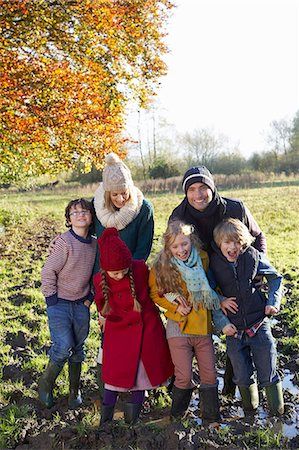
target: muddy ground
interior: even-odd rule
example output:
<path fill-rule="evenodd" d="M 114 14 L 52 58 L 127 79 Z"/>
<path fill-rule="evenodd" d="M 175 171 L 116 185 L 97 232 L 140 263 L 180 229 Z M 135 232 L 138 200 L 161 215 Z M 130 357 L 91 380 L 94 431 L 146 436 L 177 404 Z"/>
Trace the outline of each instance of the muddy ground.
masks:
<path fill-rule="evenodd" d="M 138 423 L 133 427 L 126 426 L 123 421 L 122 408 L 124 399 L 120 399 L 117 405 L 114 422 L 99 428 L 100 404 L 96 380 L 96 368 L 91 366 L 88 378 L 82 378 L 83 405 L 76 411 L 69 410 L 67 406 L 67 397 L 59 398 L 53 408 L 49 410 L 42 407 L 36 396 L 24 395 L 23 391 L 17 388 L 11 393 L 9 405 L 1 405 L 0 417 L 5 415 L 12 404 L 27 408 L 28 419 L 22 417 L 22 432 L 16 437 L 11 439 L 8 447 L 20 450 L 43 449 L 120 449 L 127 450 L 168 449 L 235 449 L 282 448 L 295 449 L 299 448 L 298 368 L 299 354 L 284 355 L 279 353 L 279 365 L 283 380 L 286 408 L 284 416 L 280 419 L 268 417 L 264 398 L 261 394 L 261 405 L 256 415 L 245 419 L 238 395 L 232 399 L 221 396 L 221 412 L 223 419 L 218 427 L 212 428 L 203 425 L 199 417 L 198 390 L 194 390 L 193 397 L 186 417 L 182 421 L 170 422 L 169 417 L 169 405 L 171 400 L 165 389 L 147 397 Z M 24 363 L 30 359 L 30 349 L 38 345 L 38 340 L 33 335 L 38 332 L 38 322 L 34 321 L 25 325 L 34 332 L 29 339 L 25 332 L 11 333 L 7 330 L 4 343 L 10 345 L 13 363 L 2 366 L 2 383 L 18 382 L 22 378 L 24 386 L 36 392 L 39 374 L 31 369 L 23 370 Z M 23 231 L 27 233 L 26 240 L 20 237 L 18 241 L 18 251 L 7 253 L 0 238 L 0 252 L 2 257 L 11 258 L 19 257 L 22 246 L 28 251 L 28 242 L 37 242 L 30 251 L 33 259 L 40 258 L 48 245 L 48 236 L 53 236 L 55 229 L 52 222 L 44 220 L 42 225 Z M 224 351 L 220 342 L 217 338 L 215 344 L 217 351 L 217 366 L 219 378 L 219 392 L 223 384 Z M 11 291 L 10 301 L 17 307 L 29 298 L 22 294 L 22 286 L 17 285 Z M 289 335 L 289 330 L 285 329 L 282 323 L 277 320 L 273 334 L 278 338 Z M 41 306 L 39 313 L 46 314 Z"/>

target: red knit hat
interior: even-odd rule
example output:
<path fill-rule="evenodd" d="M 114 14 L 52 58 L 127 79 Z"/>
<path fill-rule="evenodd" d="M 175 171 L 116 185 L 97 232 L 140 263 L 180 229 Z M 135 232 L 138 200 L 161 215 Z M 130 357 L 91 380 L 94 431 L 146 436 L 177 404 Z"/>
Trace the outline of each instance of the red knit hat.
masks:
<path fill-rule="evenodd" d="M 132 262 L 132 255 L 129 249 L 119 236 L 118 232 L 116 228 L 106 228 L 98 240 L 98 243 L 100 255 L 100 266 L 103 270 L 108 271 L 114 271 L 123 270 L 131 266 Z"/>

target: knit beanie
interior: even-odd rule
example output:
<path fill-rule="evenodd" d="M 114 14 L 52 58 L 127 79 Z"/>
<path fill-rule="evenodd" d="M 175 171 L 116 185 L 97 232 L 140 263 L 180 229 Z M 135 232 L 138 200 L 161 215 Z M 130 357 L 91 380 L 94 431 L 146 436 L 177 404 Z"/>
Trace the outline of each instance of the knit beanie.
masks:
<path fill-rule="evenodd" d="M 105 161 L 106 165 L 103 170 L 102 176 L 103 184 L 104 191 L 118 191 L 125 190 L 133 186 L 133 183 L 130 170 L 122 161 L 117 154 L 111 152 L 106 156 Z"/>
<path fill-rule="evenodd" d="M 103 270 L 108 271 L 116 271 L 123 270 L 131 266 L 132 262 L 132 255 L 129 249 L 119 236 L 119 234 L 116 228 L 106 228 L 98 239 L 98 243 L 100 255 L 100 266 Z"/>
<path fill-rule="evenodd" d="M 186 194 L 189 187 L 193 184 L 198 182 L 206 184 L 212 191 L 214 194 L 215 188 L 215 186 L 212 174 L 210 172 L 205 166 L 198 166 L 196 167 L 192 167 L 187 170 L 183 178 L 182 185 L 183 189 L 185 193 Z"/>

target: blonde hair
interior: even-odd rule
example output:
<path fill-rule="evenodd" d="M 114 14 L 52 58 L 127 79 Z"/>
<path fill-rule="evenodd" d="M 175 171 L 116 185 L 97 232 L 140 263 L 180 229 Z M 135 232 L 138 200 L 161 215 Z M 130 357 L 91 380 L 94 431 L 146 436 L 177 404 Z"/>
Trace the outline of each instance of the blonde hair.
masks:
<path fill-rule="evenodd" d="M 109 211 L 113 212 L 117 210 L 117 209 L 113 203 L 111 199 L 111 191 L 104 191 L 104 205 Z M 129 201 L 132 196 L 132 188 L 130 187 L 128 188 L 129 194 L 129 196 L 127 201 Z"/>
<path fill-rule="evenodd" d="M 104 304 L 100 314 L 104 315 L 107 314 L 110 310 L 109 302 L 110 290 L 107 282 L 106 273 L 103 269 L 100 269 L 101 277 L 101 286 L 103 294 L 104 300 Z M 134 280 L 132 270 L 130 267 L 128 273 L 129 278 L 131 293 L 134 301 L 133 310 L 139 312 L 141 311 L 141 306 L 137 299 Z"/>
<path fill-rule="evenodd" d="M 218 224 L 215 228 L 213 232 L 214 240 L 218 247 L 220 247 L 223 240 L 227 240 L 234 241 L 240 243 L 243 248 L 246 248 L 252 244 L 255 239 L 250 233 L 246 225 L 242 223 L 239 219 L 228 218 Z"/>
<path fill-rule="evenodd" d="M 170 221 L 163 236 L 163 247 L 155 259 L 153 266 L 155 269 L 157 286 L 161 293 L 170 292 L 177 292 L 183 295 L 181 284 L 181 278 L 180 273 L 176 266 L 171 261 L 173 256 L 171 252 L 170 247 L 178 235 L 182 234 L 186 236 L 190 237 L 191 244 L 195 247 L 198 252 L 201 250 L 202 246 L 201 242 L 194 232 L 194 228 L 192 225 L 186 224 L 178 220 Z"/>

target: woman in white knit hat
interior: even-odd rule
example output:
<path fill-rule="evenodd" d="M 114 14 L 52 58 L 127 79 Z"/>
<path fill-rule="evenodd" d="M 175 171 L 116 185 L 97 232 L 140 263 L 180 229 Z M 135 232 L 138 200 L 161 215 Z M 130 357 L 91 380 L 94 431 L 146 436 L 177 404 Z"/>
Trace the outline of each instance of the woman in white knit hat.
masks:
<path fill-rule="evenodd" d="M 93 202 L 96 216 L 94 220 L 95 232 L 96 236 L 100 237 L 104 230 L 109 227 L 114 227 L 119 231 L 119 235 L 131 251 L 133 259 L 141 259 L 146 260 L 150 253 L 152 245 L 154 230 L 153 209 L 151 205 L 144 197 L 141 191 L 134 185 L 130 170 L 115 153 L 109 153 L 104 160 L 106 164 L 103 170 L 102 181 L 95 193 Z M 98 380 L 101 393 L 103 388 L 101 378 L 102 347 L 100 347 L 97 361 Z M 99 266 L 99 255 L 97 255 L 94 272 L 98 272 Z"/>

